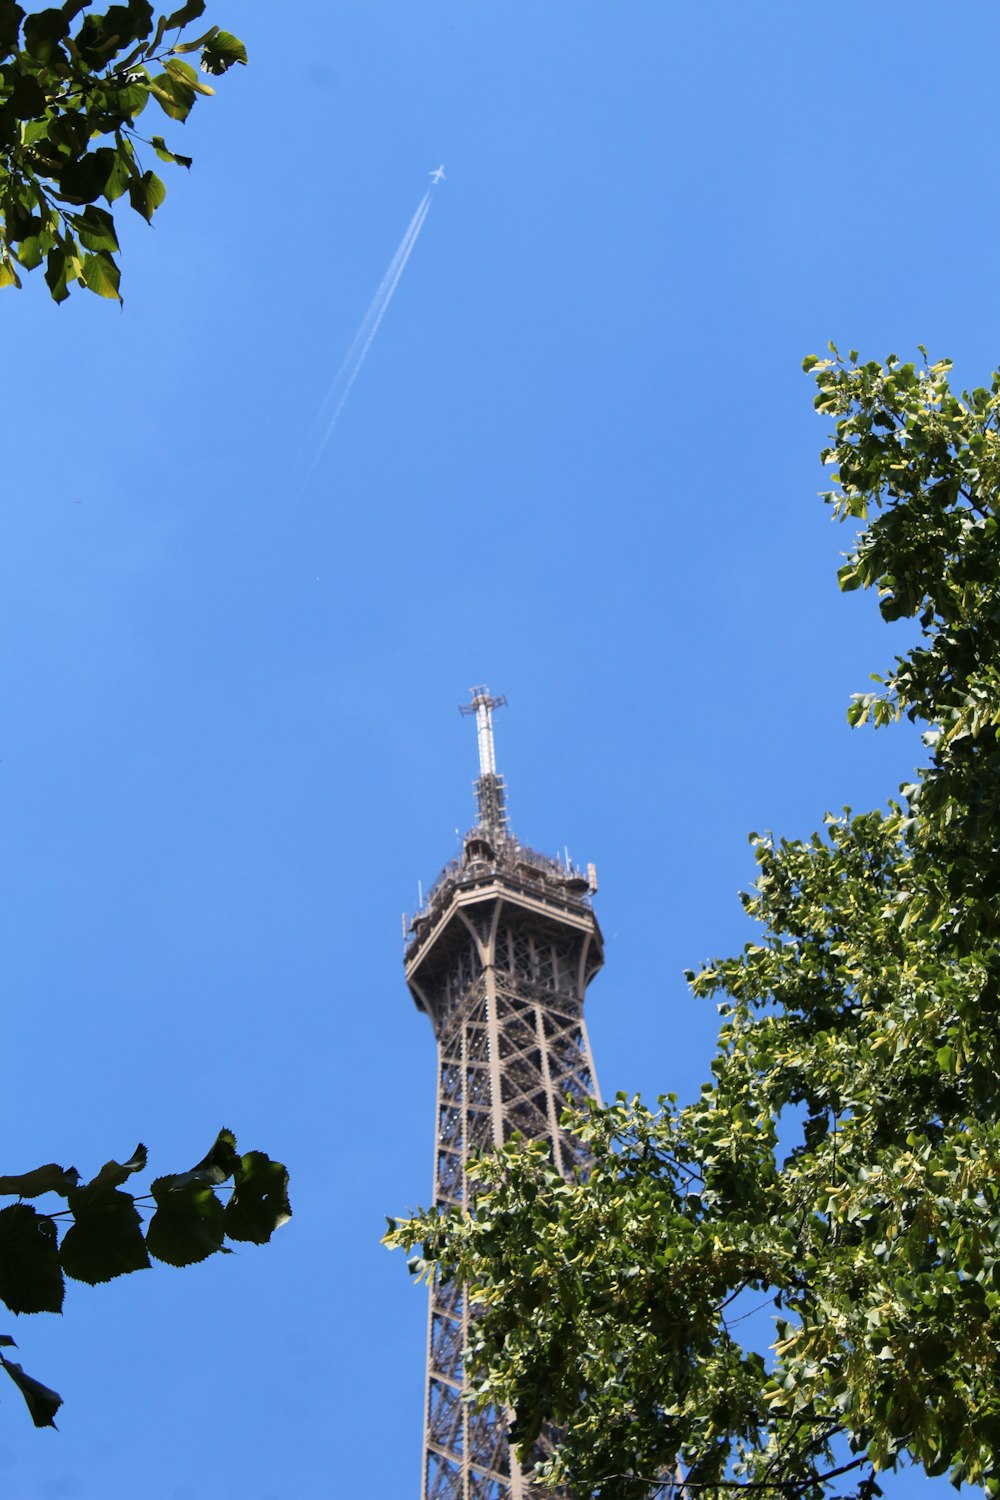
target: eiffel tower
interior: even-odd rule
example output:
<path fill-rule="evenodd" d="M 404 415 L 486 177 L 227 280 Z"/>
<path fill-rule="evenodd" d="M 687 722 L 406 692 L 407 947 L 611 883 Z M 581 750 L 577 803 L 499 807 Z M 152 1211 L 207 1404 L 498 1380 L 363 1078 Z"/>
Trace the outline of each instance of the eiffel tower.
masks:
<path fill-rule="evenodd" d="M 581 1160 L 580 1145 L 560 1129 L 560 1114 L 567 1101 L 579 1104 L 598 1093 L 583 1011 L 585 989 L 603 964 L 602 937 L 589 900 L 597 885 L 593 865 L 587 873 L 521 845 L 509 828 L 504 780 L 496 771 L 492 715 L 506 701 L 477 686 L 463 712 L 476 718 L 480 771 L 476 786 L 478 821 L 463 841 L 461 855 L 445 868 L 409 927 L 405 961 L 406 980 L 417 1007 L 430 1017 L 438 1044 L 437 1133 L 434 1204 L 470 1206 L 465 1164 L 473 1151 L 495 1148 L 517 1131 L 529 1138 L 549 1140 L 557 1167 L 567 1175 Z M 459 1288 L 431 1286 L 421 1500 L 543 1500 L 546 1494 L 511 1452 L 502 1415 L 493 1409 L 476 1413 L 465 1399 L 462 1352 L 468 1341 L 469 1312 Z"/>

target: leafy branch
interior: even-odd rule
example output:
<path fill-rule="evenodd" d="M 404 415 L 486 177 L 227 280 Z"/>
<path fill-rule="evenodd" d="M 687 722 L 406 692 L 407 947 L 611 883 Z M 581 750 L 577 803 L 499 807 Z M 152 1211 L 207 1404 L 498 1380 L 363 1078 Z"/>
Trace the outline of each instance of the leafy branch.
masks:
<path fill-rule="evenodd" d="M 127 1162 L 108 1161 L 90 1181 L 80 1184 L 78 1171 L 51 1163 L 22 1174 L 0 1177 L 0 1195 L 17 1199 L 0 1209 L 0 1299 L 13 1314 L 62 1312 L 66 1277 L 92 1285 L 151 1267 L 150 1257 L 177 1268 L 192 1265 L 216 1253 L 232 1253 L 227 1241 L 263 1244 L 291 1217 L 286 1167 L 257 1150 L 239 1155 L 232 1132 L 223 1129 L 204 1158 L 188 1171 L 157 1176 L 142 1199 L 124 1190 L 124 1183 L 147 1166 L 147 1150 L 140 1144 Z M 0 1353 L 0 1361 L 23 1395 L 36 1426 L 51 1425 L 62 1399 Z M 64 1200 L 67 1208 L 39 1213 L 30 1201 L 51 1195 Z M 138 1206 L 156 1205 L 151 1218 L 144 1224 Z M 2 1335 L 0 1349 L 15 1346 L 11 1336 Z M 229 1185 L 229 1197 L 224 1203 L 217 1191 Z M 72 1221 L 59 1238 L 63 1220 Z"/>
<path fill-rule="evenodd" d="M 119 241 L 111 205 L 127 194 L 131 208 L 149 222 L 167 194 L 164 182 L 141 163 L 137 144 L 148 144 L 161 161 L 190 168 L 191 158 L 174 151 L 160 134 L 141 138 L 134 125 L 152 98 L 170 121 L 184 122 L 198 97 L 215 93 L 182 54 L 200 52 L 200 71 L 217 77 L 248 58 L 242 41 L 214 25 L 195 39 L 181 39 L 184 28 L 204 14 L 206 0 L 190 0 L 156 21 L 149 0 L 126 0 L 102 13 L 90 12 L 87 0 L 67 0 L 63 5 L 27 14 L 15 0 L 0 0 L 0 287 L 22 285 L 20 272 L 44 267 L 44 278 L 56 303 L 65 300 L 74 281 L 98 295 L 120 301 Z"/>

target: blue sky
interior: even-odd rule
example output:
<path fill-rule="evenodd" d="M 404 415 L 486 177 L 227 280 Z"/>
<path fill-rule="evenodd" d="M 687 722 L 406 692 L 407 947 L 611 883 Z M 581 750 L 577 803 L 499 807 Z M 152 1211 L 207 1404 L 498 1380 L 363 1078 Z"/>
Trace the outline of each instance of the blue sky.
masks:
<path fill-rule="evenodd" d="M 222 1126 L 290 1163 L 295 1218 L 268 1249 L 70 1292 L 65 1317 L 17 1321 L 23 1364 L 65 1395 L 59 1435 L 31 1430 L 12 1390 L 0 1413 L 0 1500 L 392 1500 L 418 1494 L 426 1301 L 378 1242 L 385 1216 L 427 1200 L 431 1187 L 435 1047 L 402 982 L 400 925 L 474 816 L 475 736 L 456 708 L 478 681 L 509 697 L 495 729 L 515 829 L 527 843 L 597 864 L 607 960 L 588 1007 L 602 1089 L 691 1094 L 707 1070 L 715 1016 L 688 996 L 681 972 L 746 940 L 737 894 L 753 877 L 747 832 L 808 833 L 828 808 L 880 804 L 906 776 L 919 749 L 908 733 L 850 733 L 845 705 L 898 646 L 868 599 L 838 596 L 834 573 L 847 540 L 817 499 L 824 432 L 799 361 L 831 339 L 875 357 L 925 344 L 977 384 L 998 360 L 997 11 L 990 3 L 686 4 L 665 0 L 452 0 L 220 5 L 208 14 L 246 39 L 252 59 L 168 136 L 196 158 L 189 177 L 175 168 L 154 230 L 136 220 L 124 234 L 124 311 L 79 294 L 57 310 L 39 283 L 4 296 L 3 726 L 5 1046 L 4 1172 L 55 1159 L 88 1170 L 146 1140 L 158 1171 L 190 1166 Z M 448 174 L 329 446 L 303 488 L 313 419 L 438 162 Z"/>

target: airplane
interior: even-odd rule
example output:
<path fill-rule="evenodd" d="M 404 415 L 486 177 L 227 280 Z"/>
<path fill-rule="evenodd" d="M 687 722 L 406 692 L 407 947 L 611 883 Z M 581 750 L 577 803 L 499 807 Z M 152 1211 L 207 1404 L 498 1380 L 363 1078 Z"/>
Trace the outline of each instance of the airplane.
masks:
<path fill-rule="evenodd" d="M 446 177 L 444 172 L 443 164 L 435 170 L 429 173 L 433 183 L 437 184 Z"/>

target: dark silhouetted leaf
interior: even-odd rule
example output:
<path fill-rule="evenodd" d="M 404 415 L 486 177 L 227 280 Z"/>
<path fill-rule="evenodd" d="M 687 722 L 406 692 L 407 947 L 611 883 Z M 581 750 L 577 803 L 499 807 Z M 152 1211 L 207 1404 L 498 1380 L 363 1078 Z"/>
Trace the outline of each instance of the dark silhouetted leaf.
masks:
<path fill-rule="evenodd" d="M 106 1189 L 99 1192 L 85 1189 L 69 1195 L 69 1205 L 74 1215 L 74 1223 L 63 1237 L 60 1248 L 62 1266 L 66 1275 L 92 1285 L 150 1267 L 142 1232 L 141 1220 L 131 1195 L 116 1189 Z"/>
<path fill-rule="evenodd" d="M 153 9 L 147 0 L 128 0 L 127 4 L 115 4 L 110 6 L 104 15 L 104 35 L 117 37 L 116 50 L 123 50 L 139 39 L 148 36 L 152 29 L 153 17 Z"/>
<path fill-rule="evenodd" d="M 117 165 L 118 152 L 109 147 L 100 147 L 85 155 L 66 164 L 59 176 L 60 193 L 71 202 L 81 204 L 90 202 L 104 194 L 107 185 Z"/>
<path fill-rule="evenodd" d="M 182 27 L 203 14 L 205 9 L 205 0 L 186 0 L 186 3 L 166 17 L 165 29 L 171 30 Z"/>
<path fill-rule="evenodd" d="M 210 1187 L 193 1179 L 179 1184 L 177 1177 L 162 1177 L 153 1182 L 151 1191 L 158 1207 L 146 1230 L 146 1243 L 149 1253 L 169 1265 L 184 1266 L 201 1261 L 220 1249 L 224 1235 L 223 1206 Z"/>
<path fill-rule="evenodd" d="M 209 1152 L 192 1170 L 192 1176 L 216 1186 L 224 1182 L 238 1170 L 240 1159 L 236 1149 L 236 1137 L 230 1129 L 223 1128 L 219 1133 Z"/>
<path fill-rule="evenodd" d="M 19 119 L 26 120 L 42 114 L 46 108 L 45 94 L 38 81 L 33 75 L 21 75 L 15 82 L 6 103 Z"/>
<path fill-rule="evenodd" d="M 0 1195 L 12 1195 L 22 1198 L 33 1198 L 52 1191 L 65 1197 L 77 1184 L 79 1175 L 75 1168 L 65 1169 L 53 1162 L 26 1173 L 0 1177 Z"/>
<path fill-rule="evenodd" d="M 68 279 L 69 262 L 65 251 L 60 247 L 54 247 L 47 256 L 45 279 L 53 299 L 58 303 L 65 301 L 69 294 L 67 285 Z"/>
<path fill-rule="evenodd" d="M 58 1251 L 56 1229 L 52 1220 L 39 1214 L 27 1204 L 12 1204 L 0 1210 L 0 1298 L 14 1313 L 59 1312 L 63 1304 L 64 1286 Z"/>
<path fill-rule="evenodd" d="M 66 111 L 54 119 L 48 121 L 46 126 L 48 139 L 57 146 L 64 149 L 73 157 L 80 156 L 87 148 L 90 138 L 90 120 L 85 113 L 77 111 Z"/>
<path fill-rule="evenodd" d="M 21 7 L 12 0 L 0 0 L 0 48 L 5 52 L 11 49 L 16 43 L 19 35 L 20 25 L 25 13 Z"/>
<path fill-rule="evenodd" d="M 0 1356 L 0 1363 L 21 1392 L 36 1427 L 55 1426 L 54 1417 L 59 1408 L 63 1403 L 60 1395 L 25 1373 L 19 1364 Z"/>
<path fill-rule="evenodd" d="M 270 1159 L 266 1154 L 254 1151 L 243 1156 L 236 1172 L 236 1186 L 225 1211 L 225 1232 L 230 1239 L 265 1244 L 274 1232 L 291 1218 L 291 1209 L 288 1197 L 288 1173 L 283 1165 Z"/>
<path fill-rule="evenodd" d="M 51 8 L 28 15 L 24 21 L 23 32 L 25 49 L 36 62 L 46 63 L 52 60 L 58 45 L 69 33 L 69 21 L 62 9 Z"/>
<path fill-rule="evenodd" d="M 80 1194 L 91 1192 L 98 1195 L 106 1190 L 121 1187 L 130 1176 L 144 1169 L 147 1163 L 147 1149 L 141 1142 L 136 1148 L 131 1158 L 123 1163 L 112 1160 L 106 1162 L 96 1176 L 89 1182 L 81 1186 L 79 1190 Z"/>
<path fill-rule="evenodd" d="M 152 29 L 152 8 L 142 0 L 132 0 L 128 5 L 111 5 L 104 14 L 92 13 L 86 17 L 75 39 L 78 53 L 89 66 L 96 69 L 104 65 L 111 54 L 127 49 L 138 39 L 145 39 Z"/>

